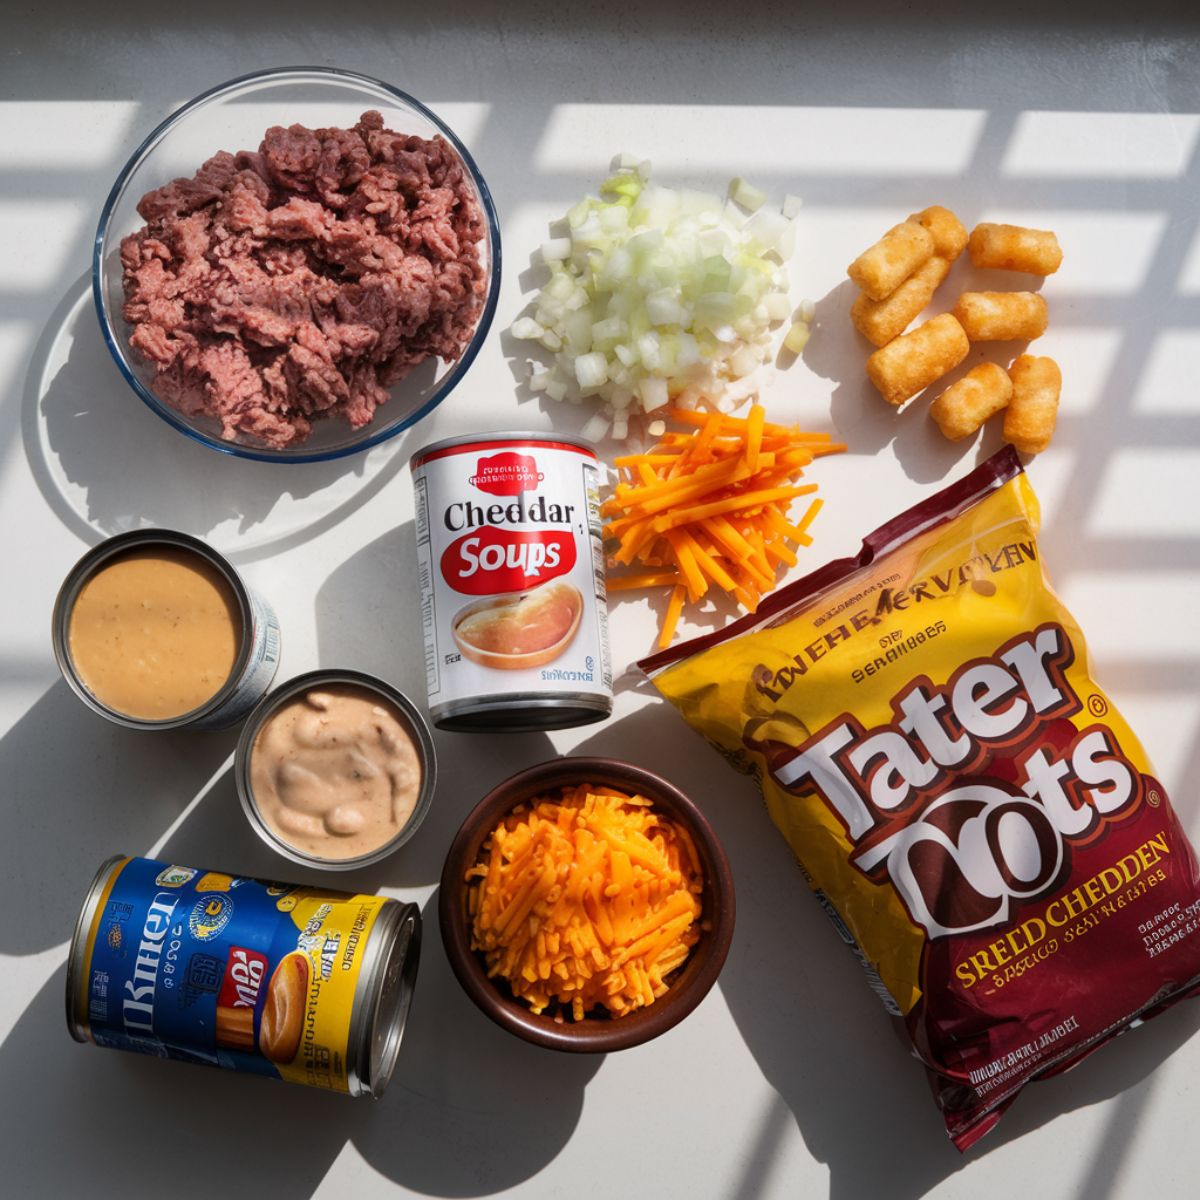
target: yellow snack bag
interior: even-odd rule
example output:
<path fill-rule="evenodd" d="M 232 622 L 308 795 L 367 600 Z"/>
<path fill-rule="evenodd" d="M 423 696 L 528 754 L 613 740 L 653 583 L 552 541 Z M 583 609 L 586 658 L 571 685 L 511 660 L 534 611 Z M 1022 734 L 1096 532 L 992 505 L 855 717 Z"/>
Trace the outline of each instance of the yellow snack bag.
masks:
<path fill-rule="evenodd" d="M 726 629 L 656 655 L 641 664 L 663 694 L 734 766 L 759 778 L 770 815 L 791 846 L 811 887 L 851 940 L 872 983 L 927 1067 L 952 1140 L 964 1149 L 989 1130 L 1026 1082 L 1065 1069 L 1139 1018 L 1150 1017 L 1200 985 L 1200 874 L 1193 851 L 1136 737 L 1093 678 L 1082 631 L 1047 583 L 1037 544 L 1038 505 L 1011 446 L 962 479 L 868 535 L 859 556 L 831 563 L 766 600 L 758 611 Z"/>

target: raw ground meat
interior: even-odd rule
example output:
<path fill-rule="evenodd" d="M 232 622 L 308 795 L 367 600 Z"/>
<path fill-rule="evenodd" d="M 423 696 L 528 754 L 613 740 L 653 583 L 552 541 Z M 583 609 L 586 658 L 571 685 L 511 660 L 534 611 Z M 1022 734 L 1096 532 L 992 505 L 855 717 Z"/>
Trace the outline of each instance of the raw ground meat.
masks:
<path fill-rule="evenodd" d="M 486 279 L 480 251 L 484 220 L 457 155 L 441 137 L 427 140 L 386 130 L 380 113 L 371 110 L 351 129 L 270 128 L 257 152 L 217 153 L 190 179 L 178 179 L 142 197 L 137 209 L 147 225 L 122 241 L 126 321 L 132 326 L 130 345 L 155 368 L 154 390 L 186 415 L 208 415 L 220 421 L 223 437 L 285 448 L 306 440 L 316 419 L 341 415 L 355 429 L 370 422 L 393 384 L 429 356 L 456 361 L 468 342 L 482 308 Z"/>

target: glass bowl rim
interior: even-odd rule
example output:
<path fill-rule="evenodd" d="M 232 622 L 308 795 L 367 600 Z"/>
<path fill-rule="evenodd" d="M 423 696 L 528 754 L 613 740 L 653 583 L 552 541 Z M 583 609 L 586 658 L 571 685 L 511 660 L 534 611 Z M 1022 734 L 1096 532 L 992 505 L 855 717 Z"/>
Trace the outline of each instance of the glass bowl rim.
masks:
<path fill-rule="evenodd" d="M 339 68 L 313 65 L 271 68 L 242 75 L 211 87 L 167 115 L 138 145 L 119 173 L 103 205 L 94 239 L 92 257 L 92 295 L 103 339 L 122 376 L 140 398 L 157 415 L 192 440 L 230 456 L 271 463 L 305 463 L 330 461 L 368 450 L 412 427 L 437 407 L 466 374 L 488 334 L 497 306 L 501 279 L 502 259 L 499 223 L 492 195 L 472 155 L 451 128 L 430 108 L 405 91 L 375 77 Z M 466 347 L 448 375 L 421 406 L 390 427 L 384 428 L 351 445 L 320 451 L 277 451 L 226 441 L 192 427 L 181 415 L 152 393 L 132 371 L 118 342 L 117 327 L 109 312 L 102 283 L 104 253 L 115 208 L 134 172 L 174 127 L 199 106 L 247 84 L 278 80 L 290 76 L 303 83 L 305 76 L 321 76 L 383 90 L 429 121 L 460 157 L 478 191 L 485 219 L 489 254 L 488 288 L 482 311 Z"/>

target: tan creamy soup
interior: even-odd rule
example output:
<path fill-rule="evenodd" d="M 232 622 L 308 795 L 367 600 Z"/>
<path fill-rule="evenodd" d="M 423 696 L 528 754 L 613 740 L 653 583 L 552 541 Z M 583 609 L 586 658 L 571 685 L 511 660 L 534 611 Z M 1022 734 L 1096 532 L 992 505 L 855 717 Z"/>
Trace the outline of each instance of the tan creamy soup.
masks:
<path fill-rule="evenodd" d="M 306 854 L 327 859 L 350 859 L 373 852 L 395 838 L 411 818 L 421 791 L 422 765 L 410 725 L 402 713 L 373 690 L 352 685 L 334 685 L 311 690 L 283 704 L 267 719 L 254 742 L 249 769 L 252 798 L 264 822 L 280 839 Z"/>
<path fill-rule="evenodd" d="M 185 549 L 163 546 L 127 551 L 106 563 L 84 583 L 73 605 L 68 630 L 69 652 L 77 674 L 91 693 L 106 707 L 141 720 L 165 720 L 186 714 L 210 700 L 226 682 L 237 660 L 242 634 L 241 616 L 234 591 L 221 572 L 203 557 Z"/>

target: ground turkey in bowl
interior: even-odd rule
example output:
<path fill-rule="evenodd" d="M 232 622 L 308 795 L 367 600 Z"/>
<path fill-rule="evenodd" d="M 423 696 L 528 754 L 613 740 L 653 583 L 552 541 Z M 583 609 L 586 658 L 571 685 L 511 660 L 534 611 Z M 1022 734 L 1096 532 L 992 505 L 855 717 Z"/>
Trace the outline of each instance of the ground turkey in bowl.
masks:
<path fill-rule="evenodd" d="M 155 367 L 154 391 L 188 416 L 206 415 L 219 420 L 223 437 L 285 448 L 306 440 L 316 419 L 341 415 L 356 429 L 370 422 L 393 384 L 429 356 L 456 361 L 469 340 L 482 308 L 486 279 L 480 252 L 484 220 L 458 155 L 441 137 L 427 140 L 386 130 L 380 113 L 371 110 L 351 129 L 270 128 L 257 152 L 217 153 L 190 179 L 178 179 L 144 196 L 137 207 L 147 225 L 121 242 L 126 318 L 132 349 Z"/>

